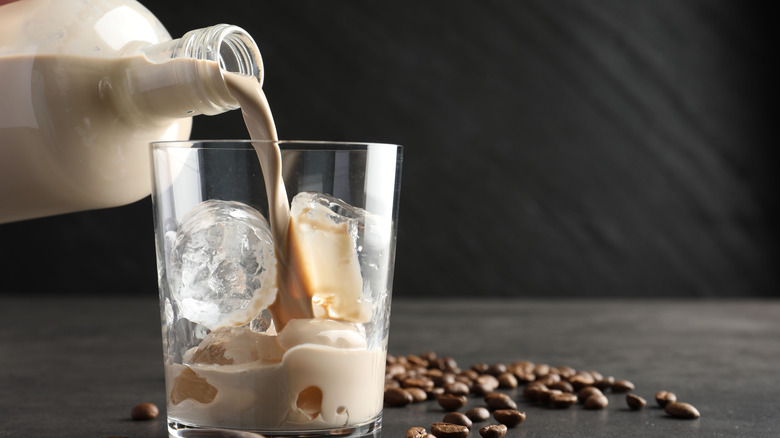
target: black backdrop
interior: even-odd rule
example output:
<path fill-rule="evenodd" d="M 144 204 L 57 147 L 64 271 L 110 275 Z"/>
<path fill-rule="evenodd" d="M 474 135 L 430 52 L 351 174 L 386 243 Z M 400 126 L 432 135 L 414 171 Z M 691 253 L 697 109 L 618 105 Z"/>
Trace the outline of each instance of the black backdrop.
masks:
<path fill-rule="evenodd" d="M 528 297 L 601 296 L 777 296 L 777 211 L 774 197 L 776 152 L 771 132 L 777 74 L 769 68 L 777 53 L 768 5 L 734 0 L 625 0 L 341 1 L 146 1 L 175 38 L 192 29 L 223 22 L 242 26 L 254 36 L 264 56 L 266 90 L 282 138 L 392 142 L 405 145 L 394 294 L 398 296 L 519 296 Z M 157 294 L 150 201 L 146 200 L 124 207 L 0 225 L 0 291 L 18 293 Z M 244 138 L 248 135 L 238 113 L 196 119 L 192 138 Z"/>

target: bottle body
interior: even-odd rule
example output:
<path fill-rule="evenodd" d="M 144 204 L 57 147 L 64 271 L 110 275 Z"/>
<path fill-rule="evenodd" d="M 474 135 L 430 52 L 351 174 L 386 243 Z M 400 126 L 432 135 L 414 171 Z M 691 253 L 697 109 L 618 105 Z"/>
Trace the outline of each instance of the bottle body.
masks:
<path fill-rule="evenodd" d="M 135 0 L 22 0 L 0 6 L 0 97 L 4 104 L 0 106 L 0 223 L 78 211 L 124 205 L 141 199 L 150 193 L 148 144 L 153 141 L 188 139 L 194 114 L 219 114 L 237 106 L 225 89 L 221 74 L 219 54 L 192 58 L 170 51 L 182 41 L 172 40 L 158 20 Z"/>

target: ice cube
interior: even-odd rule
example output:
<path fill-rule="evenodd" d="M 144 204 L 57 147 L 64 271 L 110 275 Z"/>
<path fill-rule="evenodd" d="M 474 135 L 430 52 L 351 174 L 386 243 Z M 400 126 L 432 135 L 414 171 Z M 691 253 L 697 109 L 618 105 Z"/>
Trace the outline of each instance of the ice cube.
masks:
<path fill-rule="evenodd" d="M 381 239 L 375 238 L 374 228 L 383 222 L 363 209 L 352 206 L 337 198 L 324 194 L 303 191 L 292 199 L 290 231 L 288 235 L 292 273 L 298 276 L 303 288 L 311 298 L 315 317 L 326 318 L 355 322 L 367 322 L 370 318 L 370 302 L 387 288 L 387 244 L 378 244 Z"/>
<path fill-rule="evenodd" d="M 233 365 L 259 361 L 263 363 L 277 363 L 281 361 L 283 353 L 274 336 L 258 333 L 245 326 L 237 327 L 223 327 L 209 333 L 190 357 L 187 358 L 188 362 L 194 364 Z"/>
<path fill-rule="evenodd" d="M 276 298 L 276 265 L 273 242 L 267 221 L 258 211 L 243 203 L 231 201 L 209 200 L 196 205 L 185 214 L 175 236 L 170 256 L 169 282 L 171 295 L 179 310 L 181 316 L 214 330 L 220 327 L 241 325 L 251 321 Z"/>

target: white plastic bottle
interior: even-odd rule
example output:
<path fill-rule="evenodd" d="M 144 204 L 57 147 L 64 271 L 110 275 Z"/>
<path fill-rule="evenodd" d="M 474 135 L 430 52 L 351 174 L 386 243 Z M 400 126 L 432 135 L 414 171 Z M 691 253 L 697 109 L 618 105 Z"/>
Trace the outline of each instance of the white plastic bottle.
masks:
<path fill-rule="evenodd" d="M 217 114 L 239 107 L 225 86 L 223 75 L 226 71 L 255 76 L 262 82 L 262 63 L 259 51 L 251 36 L 239 27 L 223 24 L 190 32 L 174 41 L 158 20 L 135 0 L 18 0 L 0 5 L 0 223 L 77 211 L 125 205 L 147 196 L 150 192 L 149 141 L 182 140 L 189 137 L 193 115 Z"/>

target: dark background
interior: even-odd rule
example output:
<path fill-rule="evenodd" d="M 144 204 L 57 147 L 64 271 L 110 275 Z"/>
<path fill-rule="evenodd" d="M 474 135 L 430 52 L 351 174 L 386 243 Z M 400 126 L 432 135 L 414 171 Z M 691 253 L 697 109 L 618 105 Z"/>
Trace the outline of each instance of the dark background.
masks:
<path fill-rule="evenodd" d="M 776 175 L 777 155 L 773 129 L 777 73 L 769 67 L 777 56 L 771 3 L 716 0 L 653 0 L 321 1 L 194 1 L 145 1 L 176 39 L 189 30 L 224 22 L 245 27 L 257 41 L 264 56 L 266 90 L 281 138 L 389 142 L 405 145 L 394 294 L 398 296 L 647 297 L 713 297 L 778 296 Z M 125 207 L 0 225 L 0 293 L 157 294 L 151 209 L 149 198 Z M 239 113 L 196 119 L 192 138 L 247 138 Z"/>

